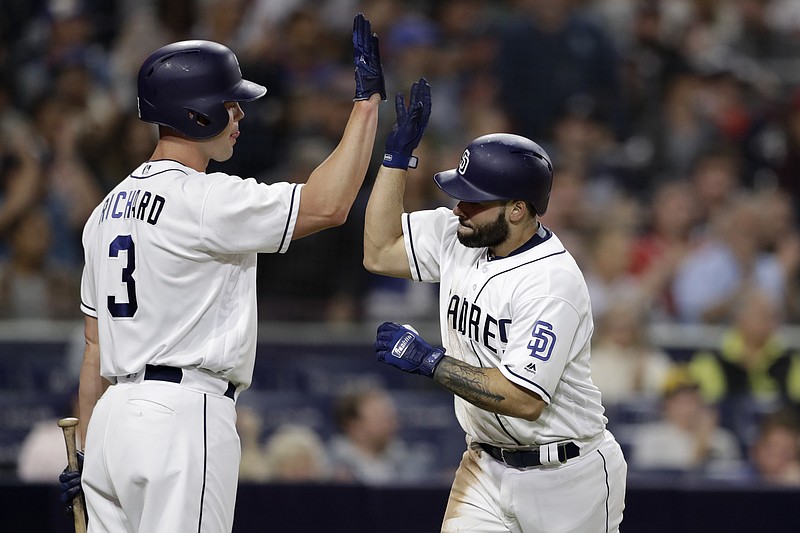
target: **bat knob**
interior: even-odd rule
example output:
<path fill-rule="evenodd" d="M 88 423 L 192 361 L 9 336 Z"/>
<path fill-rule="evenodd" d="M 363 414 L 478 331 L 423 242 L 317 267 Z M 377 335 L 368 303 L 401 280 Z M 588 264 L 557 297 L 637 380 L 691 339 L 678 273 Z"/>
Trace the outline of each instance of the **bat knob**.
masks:
<path fill-rule="evenodd" d="M 57 423 L 59 427 L 65 428 L 77 426 L 79 423 L 78 419 L 74 417 L 68 417 L 60 419 Z"/>

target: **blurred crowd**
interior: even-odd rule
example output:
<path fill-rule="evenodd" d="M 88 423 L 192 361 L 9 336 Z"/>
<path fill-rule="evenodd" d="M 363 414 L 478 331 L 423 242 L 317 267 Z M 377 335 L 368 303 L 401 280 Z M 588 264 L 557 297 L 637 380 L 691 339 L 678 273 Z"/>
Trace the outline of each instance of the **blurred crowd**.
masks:
<path fill-rule="evenodd" d="M 542 220 L 569 244 L 588 277 L 596 320 L 601 323 L 612 305 L 628 300 L 653 320 L 716 324 L 728 322 L 754 289 L 771 299 L 782 321 L 800 323 L 798 211 L 800 150 L 800 5 L 790 0 L 442 0 L 142 0 L 6 0 L 0 9 L 0 308 L 4 317 L 78 318 L 77 289 L 82 261 L 80 230 L 92 208 L 123 177 L 151 154 L 157 130 L 136 119 L 135 81 L 139 64 L 152 50 L 174 40 L 200 38 L 220 41 L 235 50 L 248 77 L 269 87 L 268 97 L 248 105 L 234 159 L 223 164 L 226 171 L 267 182 L 303 180 L 337 142 L 350 108 L 352 86 L 350 28 L 353 12 L 366 12 L 379 36 L 390 95 L 424 75 L 433 87 L 433 113 L 407 197 L 408 210 L 449 204 L 429 179 L 435 171 L 453 167 L 467 142 L 487 132 L 509 131 L 537 139 L 553 157 L 556 170 L 552 207 Z M 384 318 L 434 318 L 436 288 L 371 277 L 361 266 L 361 219 L 365 191 L 345 227 L 294 243 L 291 255 L 262 257 L 258 273 L 262 319 L 352 321 Z M 384 104 L 374 166 L 395 116 L 392 102 Z"/>
<path fill-rule="evenodd" d="M 245 76 L 268 87 L 266 98 L 247 104 L 234 157 L 218 168 L 265 182 L 303 180 L 337 143 L 350 110 L 353 91 L 351 29 L 353 13 L 365 12 L 379 36 L 390 101 L 383 105 L 372 171 L 346 225 L 293 243 L 288 254 L 259 257 L 259 312 L 262 320 L 342 322 L 436 320 L 436 287 L 369 275 L 361 265 L 362 216 L 371 179 L 381 159 L 384 138 L 394 122 L 393 94 L 425 75 L 434 92 L 431 122 L 418 150 L 420 167 L 410 171 L 407 211 L 450 204 L 430 180 L 435 171 L 455 167 L 465 144 L 481 134 L 503 131 L 529 136 L 545 147 L 556 166 L 551 204 L 542 220 L 566 243 L 587 276 L 596 324 L 595 376 L 610 406 L 644 393 L 666 405 L 676 389 L 696 391 L 705 406 L 744 396 L 795 407 L 800 401 L 800 362 L 779 337 L 780 326 L 800 324 L 800 7 L 797 0 L 4 0 L 0 6 L 0 318 L 80 319 L 78 290 L 82 265 L 81 229 L 91 210 L 114 185 L 150 155 L 156 141 L 156 127 L 137 120 L 135 80 L 139 65 L 150 52 L 171 41 L 199 38 L 223 42 L 237 53 Z M 675 358 L 649 343 L 642 333 L 653 322 L 717 325 L 727 330 L 718 347 L 682 360 L 693 386 L 674 386 Z M 736 431 L 738 416 L 706 417 L 698 438 L 707 450 L 712 421 Z M 752 423 L 739 433 L 739 451 L 752 450 L 760 434 Z"/>

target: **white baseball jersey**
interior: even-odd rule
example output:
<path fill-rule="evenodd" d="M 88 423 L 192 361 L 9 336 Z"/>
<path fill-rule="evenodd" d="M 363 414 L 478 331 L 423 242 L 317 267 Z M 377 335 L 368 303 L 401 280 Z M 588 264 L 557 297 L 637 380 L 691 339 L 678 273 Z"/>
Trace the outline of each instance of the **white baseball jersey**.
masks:
<path fill-rule="evenodd" d="M 455 396 L 456 416 L 467 435 L 468 446 L 455 475 L 441 529 L 443 533 L 467 531 L 505 531 L 513 533 L 589 532 L 617 532 L 622 518 L 627 467 L 620 446 L 608 430 L 599 391 L 591 381 L 589 361 L 593 327 L 588 289 L 578 266 L 556 236 L 541 226 L 534 238 L 507 257 L 492 260 L 486 248 L 465 248 L 457 239 L 458 218 L 447 208 L 403 214 L 402 223 L 407 254 L 414 281 L 440 282 L 440 312 L 441 334 L 446 354 L 475 366 L 498 368 L 508 380 L 539 395 L 548 405 L 536 422 L 492 413 Z M 562 441 L 577 441 L 581 454 L 563 464 L 552 461 L 552 452 L 546 452 L 547 466 L 515 469 L 482 452 L 480 442 L 512 449 L 550 444 L 545 451 Z"/>
<path fill-rule="evenodd" d="M 572 439 L 582 440 L 602 434 L 606 423 L 599 390 L 593 385 L 590 375 L 590 341 L 593 329 L 589 296 L 584 278 L 573 258 L 554 234 L 540 225 L 539 232 L 529 243 L 508 257 L 492 260 L 486 248 L 466 248 L 457 239 L 458 218 L 447 207 L 404 214 L 402 220 L 406 249 L 413 279 L 425 282 L 440 282 L 440 314 L 441 334 L 446 354 L 475 366 L 497 368 L 512 382 L 539 395 L 549 405 L 535 422 L 488 412 L 456 396 L 456 415 L 465 432 L 478 442 L 512 446 L 531 446 Z"/>
<path fill-rule="evenodd" d="M 241 390 L 250 385 L 254 365 L 257 327 L 256 302 L 256 261 L 258 252 L 285 252 L 289 247 L 298 213 L 302 185 L 286 183 L 266 184 L 221 173 L 204 174 L 170 159 L 146 162 L 111 191 L 93 212 L 84 229 L 85 264 L 81 290 L 81 309 L 85 314 L 98 318 L 102 376 L 110 379 L 142 371 L 146 364 L 204 369 L 227 378 Z"/>

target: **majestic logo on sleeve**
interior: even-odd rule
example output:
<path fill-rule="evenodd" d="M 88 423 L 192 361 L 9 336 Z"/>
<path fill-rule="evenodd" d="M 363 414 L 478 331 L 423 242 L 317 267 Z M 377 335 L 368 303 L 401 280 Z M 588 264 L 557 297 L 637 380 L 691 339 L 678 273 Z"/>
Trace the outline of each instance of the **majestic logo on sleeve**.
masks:
<path fill-rule="evenodd" d="M 553 326 L 545 321 L 539 320 L 533 326 L 531 335 L 532 337 L 528 344 L 530 351 L 529 355 L 546 362 L 551 357 L 554 345 L 556 341 L 556 336 L 553 332 Z"/>

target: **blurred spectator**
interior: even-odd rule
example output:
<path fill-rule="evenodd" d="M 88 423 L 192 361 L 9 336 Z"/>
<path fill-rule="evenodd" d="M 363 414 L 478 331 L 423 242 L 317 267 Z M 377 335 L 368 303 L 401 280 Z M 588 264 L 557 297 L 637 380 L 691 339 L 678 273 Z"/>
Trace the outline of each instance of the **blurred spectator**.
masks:
<path fill-rule="evenodd" d="M 715 215 L 708 242 L 688 255 L 677 270 L 672 288 L 678 319 L 687 323 L 718 323 L 729 324 L 738 310 L 748 308 L 750 304 L 741 296 L 751 288 L 757 288 L 769 297 L 775 305 L 779 317 L 783 316 L 784 310 L 783 306 L 788 279 L 797 273 L 786 271 L 775 252 L 765 252 L 762 247 L 758 207 L 751 195 L 742 195 L 732 201 Z"/>
<path fill-rule="evenodd" d="M 670 42 L 664 31 L 663 9 L 659 0 L 635 0 L 631 2 L 600 2 L 607 4 L 614 4 L 617 9 L 629 9 L 631 14 L 621 16 L 629 20 L 612 27 L 612 35 L 617 39 L 624 40 L 621 44 L 625 61 L 625 82 L 634 133 L 648 137 L 662 127 L 658 106 L 653 106 L 652 101 L 664 102 L 666 89 L 674 78 L 689 68 L 685 59 L 674 42 Z"/>
<path fill-rule="evenodd" d="M 237 405 L 236 429 L 240 437 L 241 453 L 239 476 L 240 482 L 264 482 L 269 478 L 271 466 L 262 441 L 262 422 L 260 414 L 253 408 L 242 405 Z"/>
<path fill-rule="evenodd" d="M 602 201 L 621 189 L 634 189 L 637 185 L 629 183 L 629 175 L 619 167 L 622 160 L 619 143 L 615 140 L 613 132 L 599 117 L 593 104 L 585 104 L 580 102 L 562 111 L 554 120 L 552 127 L 552 148 L 549 149 L 557 167 L 563 163 L 581 169 L 590 179 L 586 182 L 593 190 L 593 196 Z"/>
<path fill-rule="evenodd" d="M 651 132 L 655 149 L 655 168 L 665 176 L 684 176 L 690 173 L 695 162 L 702 153 L 719 139 L 715 124 L 703 113 L 706 94 L 702 78 L 694 72 L 688 71 L 679 73 L 670 79 L 664 89 L 665 92 L 661 107 L 661 116 L 657 118 L 655 130 Z"/>
<path fill-rule="evenodd" d="M 793 200 L 776 187 L 764 187 L 755 194 L 754 201 L 759 214 L 759 226 L 761 234 L 761 245 L 764 252 L 774 253 L 786 275 L 786 287 L 782 304 L 785 310 L 785 318 L 787 322 L 800 323 L 800 274 L 800 227 L 795 217 Z"/>
<path fill-rule="evenodd" d="M 401 322 L 414 322 L 435 320 L 437 316 L 438 284 L 420 283 L 414 283 L 405 279 L 371 275 L 369 289 L 364 298 L 363 305 L 364 309 L 363 318 L 370 322 L 378 323 L 390 320 L 397 320 Z"/>
<path fill-rule="evenodd" d="M 698 218 L 696 222 L 700 230 L 708 232 L 715 219 L 724 211 L 728 209 L 737 195 L 742 195 L 741 188 L 741 160 L 739 155 L 728 146 L 718 145 L 709 146 L 700 144 L 701 150 L 693 160 L 687 174 L 695 198 Z"/>
<path fill-rule="evenodd" d="M 703 474 L 734 472 L 740 465 L 741 454 L 739 441 L 733 433 L 719 425 L 719 417 L 715 408 L 704 401 L 698 384 L 683 367 L 676 366 L 665 381 L 662 391 L 662 419 L 657 422 L 646 423 L 637 428 L 633 440 L 633 452 L 629 462 L 632 468 L 643 470 L 656 470 Z"/>
<path fill-rule="evenodd" d="M 535 139 L 548 139 L 559 113 L 578 104 L 591 107 L 619 139 L 627 133 L 622 102 L 621 61 L 613 42 L 600 26 L 594 23 L 574 0 L 528 0 L 517 4 L 519 8 L 496 30 L 501 40 L 495 64 L 500 87 L 499 100 L 513 124 L 514 132 Z"/>
<path fill-rule="evenodd" d="M 75 303 L 79 298 L 79 276 L 75 271 L 53 262 L 49 253 L 52 246 L 51 223 L 45 208 L 39 207 L 27 211 L 19 217 L 9 230 L 9 254 L 6 260 L 0 263 L 0 317 L 16 319 L 73 319 L 79 317 L 79 311 Z"/>
<path fill-rule="evenodd" d="M 60 418 L 68 416 L 78 417 L 77 384 L 69 393 L 64 396 L 60 411 L 55 418 L 46 419 L 36 423 L 27 434 L 20 447 L 17 458 L 17 478 L 21 481 L 29 483 L 46 483 L 52 485 L 57 484 L 59 476 L 67 464 L 67 458 L 63 431 L 57 422 Z M 76 432 L 76 444 L 78 451 L 83 449 L 79 432 Z"/>
<path fill-rule="evenodd" d="M 562 241 L 582 267 L 588 263 L 587 252 L 587 244 L 584 235 L 590 225 L 591 201 L 586 182 L 585 168 L 576 165 L 572 165 L 568 160 L 563 163 L 555 165 L 551 197 L 559 200 L 548 207 L 546 214 L 541 217 L 542 224 L 556 232 Z"/>
<path fill-rule="evenodd" d="M 786 102 L 779 112 L 781 112 L 782 127 L 778 135 L 782 156 L 778 164 L 778 182 L 781 190 L 791 198 L 795 222 L 800 224 L 800 181 L 798 177 L 800 173 L 800 86 L 789 95 Z"/>
<path fill-rule="evenodd" d="M 800 424 L 796 411 L 780 410 L 764 417 L 760 425 L 758 435 L 750 450 L 749 458 L 754 479 L 775 485 L 790 487 L 800 487 Z"/>
<path fill-rule="evenodd" d="M 324 443 L 318 434 L 307 426 L 287 424 L 277 428 L 264 444 L 264 455 L 268 472 L 267 481 L 286 483 L 299 483 L 318 482 L 331 480 L 333 475 L 330 463 Z"/>
<path fill-rule="evenodd" d="M 137 73 L 142 62 L 149 54 L 160 47 L 169 43 L 198 37 L 193 32 L 200 11 L 199 0 L 149 0 L 124 2 L 123 20 L 119 23 L 119 30 L 114 37 L 109 53 L 109 66 L 111 74 L 112 91 L 121 111 L 135 112 L 136 92 Z"/>
<path fill-rule="evenodd" d="M 647 215 L 641 233 L 636 239 L 632 252 L 631 271 L 652 296 L 652 304 L 651 313 L 653 317 L 668 321 L 674 319 L 676 312 L 670 289 L 677 269 L 687 254 L 698 246 L 699 239 L 695 233 L 697 217 L 696 199 L 692 193 L 691 187 L 685 181 L 665 181 L 656 186 L 652 195 L 647 202 Z"/>
<path fill-rule="evenodd" d="M 735 321 L 723 335 L 716 349 L 696 353 L 690 360 L 690 370 L 699 383 L 705 399 L 715 403 L 730 400 L 745 399 L 800 404 L 800 354 L 787 348 L 779 330 L 782 324 L 779 311 L 774 301 L 761 291 L 751 288 L 743 293 L 740 299 L 733 305 Z"/>
<path fill-rule="evenodd" d="M 25 34 L 17 44 L 15 59 L 17 63 L 15 75 L 17 92 L 25 108 L 55 88 L 58 78 L 67 70 L 80 66 L 88 74 L 82 89 L 89 91 L 105 89 L 110 85 L 110 75 L 108 57 L 96 31 L 99 27 L 93 17 L 95 13 L 88 0 L 46 0 L 41 3 L 43 8 L 25 29 Z"/>
<path fill-rule="evenodd" d="M 408 87 L 423 74 L 436 92 L 437 105 L 432 107 L 429 125 L 432 140 L 440 138 L 449 145 L 470 134 L 466 120 L 474 114 L 480 114 L 488 118 L 494 109 L 494 94 L 488 95 L 488 101 L 466 103 L 462 91 L 470 80 L 448 63 L 443 50 L 445 44 L 439 24 L 423 13 L 408 8 L 391 23 L 385 46 L 381 42 L 381 55 L 385 62 L 394 66 L 387 71 L 387 86 Z M 394 122 L 394 106 L 386 106 L 382 108 L 381 122 L 386 133 Z M 479 75 L 481 66 L 476 65 L 475 76 Z M 479 124 L 478 127 L 492 126 Z"/>
<path fill-rule="evenodd" d="M 157 128 L 150 124 L 140 120 L 135 114 L 127 113 L 119 117 L 110 134 L 102 139 L 96 139 L 94 143 L 81 142 L 80 147 L 82 156 L 96 179 L 97 184 L 104 194 L 110 192 L 119 182 L 123 177 L 128 175 L 144 161 L 148 160 L 154 151 L 158 138 Z"/>
<path fill-rule="evenodd" d="M 80 111 L 66 101 L 54 94 L 44 96 L 36 103 L 33 113 L 34 132 L 31 141 L 35 144 L 42 166 L 47 209 L 54 218 L 52 254 L 65 264 L 77 266 L 83 263 L 81 240 L 83 226 L 96 205 L 100 203 L 102 192 L 81 156 L 79 148 L 80 128 Z"/>
<path fill-rule="evenodd" d="M 24 136 L 25 132 L 20 127 L 14 135 L 0 129 L 0 235 L 4 240 L 9 238 L 9 230 L 27 210 L 40 201 L 43 196 L 43 179 L 42 170 L 34 155 L 33 151 L 26 143 Z M 7 254 L 6 246 L 2 245 L 0 249 L 0 257 Z"/>
<path fill-rule="evenodd" d="M 705 61 L 710 61 L 722 50 L 728 50 L 738 34 L 740 21 L 738 2 L 731 2 L 715 0 L 672 0 L 668 2 L 662 2 L 662 6 L 669 7 L 667 11 L 671 17 L 671 22 L 676 32 L 681 45 L 681 50 L 694 65 L 701 65 Z"/>
<path fill-rule="evenodd" d="M 646 304 L 647 300 L 638 279 L 630 273 L 634 235 L 631 228 L 618 224 L 604 224 L 596 227 L 588 234 L 587 241 L 588 252 L 586 265 L 584 271 L 591 302 L 593 316 L 597 322 L 602 322 L 611 306 L 616 302 L 626 301 L 636 304 Z"/>
<path fill-rule="evenodd" d="M 445 0 L 432 5 L 440 39 L 433 53 L 436 67 L 441 79 L 432 80 L 437 88 L 444 80 L 448 85 L 447 91 L 441 92 L 437 89 L 437 102 L 444 98 L 445 106 L 435 106 L 432 111 L 432 121 L 427 131 L 440 135 L 440 141 L 454 147 L 457 152 L 454 167 L 460 156 L 460 149 L 470 140 L 490 132 L 510 131 L 511 125 L 500 104 L 498 79 L 494 76 L 494 64 L 497 58 L 500 36 L 497 26 L 504 9 L 503 4 L 486 0 Z"/>
<path fill-rule="evenodd" d="M 377 387 L 345 393 L 336 401 L 334 417 L 338 433 L 331 438 L 328 448 L 336 468 L 347 480 L 368 485 L 382 485 L 404 483 L 425 479 L 430 475 L 427 458 L 422 454 L 415 454 L 398 435 L 399 429 L 396 409 L 388 392 Z"/>
<path fill-rule="evenodd" d="M 662 386 L 673 363 L 668 354 L 648 341 L 647 316 L 642 305 L 636 302 L 617 300 L 608 308 L 603 319 L 599 321 L 594 336 L 595 340 L 592 349 L 592 381 L 601 391 L 604 405 L 612 405 L 629 401 L 634 401 L 643 396 L 657 398 L 661 393 Z"/>
<path fill-rule="evenodd" d="M 703 234 L 742 186 L 758 189 L 776 184 L 792 198 L 791 215 L 799 222 L 800 94 L 797 89 L 800 42 L 797 0 L 597 0 L 433 1 L 369 0 L 159 0 L 108 2 L 100 0 L 40 0 L 36 2 L 5 2 L 0 12 L 0 183 L 0 256 L 7 244 L 4 231 L 24 209 L 45 195 L 54 224 L 53 254 L 65 263 L 80 264 L 79 227 L 100 196 L 114 184 L 106 181 L 141 156 L 153 130 L 125 119 L 134 112 L 136 73 L 143 58 L 160 45 L 183 39 L 212 38 L 244 51 L 239 58 L 270 93 L 254 104 L 232 164 L 237 175 L 263 180 L 286 179 L 287 160 L 338 138 L 342 113 L 348 113 L 350 94 L 341 90 L 343 79 L 350 79 L 347 40 L 335 38 L 352 23 L 347 12 L 366 11 L 381 37 L 381 52 L 396 87 L 425 74 L 436 93 L 429 138 L 421 148 L 417 198 L 423 205 L 433 192 L 426 161 L 449 160 L 456 166 L 464 142 L 488 131 L 510 131 L 539 138 L 559 161 L 553 195 L 570 195 L 574 200 L 551 208 L 543 222 L 572 242 L 577 261 L 587 262 L 585 228 L 595 225 L 595 213 L 614 214 L 614 195 L 627 192 L 646 208 L 661 206 L 660 184 L 684 179 L 692 183 L 698 211 L 693 234 Z M 259 282 L 278 308 L 285 300 L 278 290 L 308 289 L 309 297 L 263 319 L 350 321 L 383 315 L 387 302 L 398 301 L 414 316 L 425 316 L 435 287 L 373 286 L 359 269 L 357 238 L 331 235 L 330 247 L 308 242 L 308 248 L 336 249 L 337 262 L 312 257 L 300 264 L 260 264 Z M 678 310 L 659 287 L 669 283 L 681 256 L 677 242 L 686 229 L 677 217 L 656 233 L 676 239 L 674 245 L 635 244 L 633 272 L 645 293 L 658 293 L 653 311 L 658 319 L 724 323 L 725 313 Z M 800 280 L 795 273 L 799 244 L 776 229 L 759 247 L 776 256 L 785 276 L 784 294 L 787 320 L 800 323 Z M 393 91 L 381 111 L 381 125 L 391 127 Z M 332 270 L 303 268 L 310 264 L 348 264 L 352 259 L 356 267 Z M 653 255 L 647 265 L 640 263 L 643 251 Z M 35 132 L 24 132 L 34 118 Z"/>

